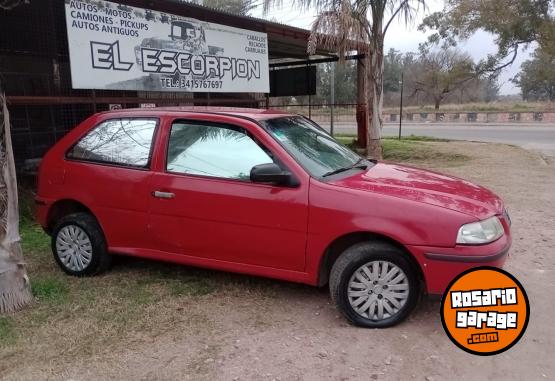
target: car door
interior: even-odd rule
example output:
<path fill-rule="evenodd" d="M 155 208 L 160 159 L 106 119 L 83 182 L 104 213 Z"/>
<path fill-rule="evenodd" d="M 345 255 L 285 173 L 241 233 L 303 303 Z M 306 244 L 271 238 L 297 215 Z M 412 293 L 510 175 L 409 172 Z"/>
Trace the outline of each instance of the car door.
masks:
<path fill-rule="evenodd" d="M 297 188 L 254 183 L 249 180 L 250 169 L 255 165 L 274 162 L 284 165 L 276 154 L 261 142 L 253 132 L 254 124 L 246 125 L 228 124 L 213 121 L 173 120 L 167 126 L 166 159 L 154 176 L 150 212 L 150 230 L 156 246 L 160 249 L 167 252 L 229 262 L 300 271 L 304 269 L 308 213 L 308 181 L 303 181 Z"/>
<path fill-rule="evenodd" d="M 78 200 L 91 209 L 104 230 L 110 249 L 120 252 L 128 252 L 133 249 L 144 247 L 148 221 L 147 216 L 150 193 L 152 146 L 153 148 L 159 119 L 151 117 L 116 117 L 111 115 L 96 122 L 94 127 L 74 144 L 66 153 L 65 180 L 61 185 L 67 198 Z"/>

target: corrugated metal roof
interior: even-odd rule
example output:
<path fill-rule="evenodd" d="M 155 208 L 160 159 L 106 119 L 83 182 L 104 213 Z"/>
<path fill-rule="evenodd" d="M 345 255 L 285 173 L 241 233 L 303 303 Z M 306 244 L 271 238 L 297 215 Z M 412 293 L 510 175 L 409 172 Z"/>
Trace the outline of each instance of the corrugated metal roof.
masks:
<path fill-rule="evenodd" d="M 254 21 L 278 27 L 284 27 L 293 31 L 302 32 L 310 34 L 309 30 L 304 29 L 278 22 L 268 20 L 247 15 L 242 15 L 226 11 L 222 9 L 197 4 L 193 2 L 186 0 L 168 0 L 175 3 L 184 4 L 191 7 L 208 10 L 212 12 L 216 12 L 223 15 L 232 16 L 240 18 L 247 20 Z"/>

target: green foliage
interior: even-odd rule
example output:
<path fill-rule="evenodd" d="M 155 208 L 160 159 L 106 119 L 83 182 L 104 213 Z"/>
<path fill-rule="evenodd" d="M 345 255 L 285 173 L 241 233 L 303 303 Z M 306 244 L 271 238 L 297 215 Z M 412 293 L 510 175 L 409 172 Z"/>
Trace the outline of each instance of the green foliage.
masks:
<path fill-rule="evenodd" d="M 472 58 L 468 54 L 464 54 L 452 49 L 444 49 L 432 51 L 423 49 L 416 65 L 412 65 L 410 69 L 408 78 L 415 92 L 421 92 L 429 96 L 434 101 L 435 109 L 439 109 L 441 103 L 448 95 L 454 91 L 464 87 L 466 84 L 477 76 Z"/>
<path fill-rule="evenodd" d="M 319 66 L 318 75 L 318 93 L 314 102 L 328 103 L 331 99 L 331 86 L 332 74 L 335 78 L 334 86 L 335 88 L 335 104 L 349 104 L 356 103 L 356 95 L 357 91 L 356 87 L 357 79 L 356 61 L 346 61 L 343 63 L 330 63 Z M 336 66 L 332 71 L 332 65 Z"/>
<path fill-rule="evenodd" d="M 551 101 L 555 101 L 555 54 L 550 54 L 539 47 L 534 53 L 531 59 L 523 63 L 521 67 L 521 73 L 513 80 L 521 89 L 523 99 L 529 101 L 543 101 L 547 100 Z"/>
<path fill-rule="evenodd" d="M 448 100 L 459 103 L 468 102 L 490 102 L 496 100 L 499 94 L 499 86 L 496 78 L 479 74 L 476 69 L 476 65 L 470 56 L 454 49 L 432 50 L 423 47 L 418 55 L 411 53 L 401 53 L 391 48 L 384 60 L 384 91 L 386 95 L 384 103 L 390 107 L 399 105 L 400 97 L 400 85 L 401 73 L 404 73 L 404 106 L 418 105 L 423 106 L 431 102 L 436 110 L 439 105 Z"/>
<path fill-rule="evenodd" d="M 395 49 L 391 48 L 388 53 L 384 57 L 384 92 L 396 92 L 400 91 L 400 83 L 401 75 L 404 69 L 403 60 L 403 54 Z"/>
<path fill-rule="evenodd" d="M 550 0 L 451 0 L 445 2 L 444 9 L 425 18 L 423 23 L 420 27 L 421 31 L 432 30 L 436 32 L 430 36 L 429 43 L 438 43 L 442 41 L 448 45 L 455 45 L 461 39 L 466 39 L 479 30 L 487 31 L 495 36 L 498 47 L 498 54 L 492 55 L 480 63 L 480 69 L 485 72 L 499 70 L 513 63 L 519 48 L 536 41 L 547 52 L 555 53 L 555 2 Z"/>

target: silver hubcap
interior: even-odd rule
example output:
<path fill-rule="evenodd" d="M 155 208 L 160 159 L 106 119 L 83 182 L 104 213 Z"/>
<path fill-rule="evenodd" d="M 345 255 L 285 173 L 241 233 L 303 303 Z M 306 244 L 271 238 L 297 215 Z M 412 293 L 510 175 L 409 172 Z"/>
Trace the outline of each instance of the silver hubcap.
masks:
<path fill-rule="evenodd" d="M 365 264 L 355 271 L 350 280 L 348 286 L 348 298 L 351 306 L 357 313 L 363 317 L 374 321 L 378 321 L 389 318 L 398 313 L 407 302 L 409 294 L 409 284 L 408 279 L 403 270 L 394 264 L 388 261 L 373 261 Z"/>
<path fill-rule="evenodd" d="M 67 225 L 60 230 L 56 238 L 56 250 L 59 258 L 65 267 L 73 271 L 82 271 L 90 264 L 92 257 L 92 244 L 86 232 L 78 226 L 74 225 Z"/>

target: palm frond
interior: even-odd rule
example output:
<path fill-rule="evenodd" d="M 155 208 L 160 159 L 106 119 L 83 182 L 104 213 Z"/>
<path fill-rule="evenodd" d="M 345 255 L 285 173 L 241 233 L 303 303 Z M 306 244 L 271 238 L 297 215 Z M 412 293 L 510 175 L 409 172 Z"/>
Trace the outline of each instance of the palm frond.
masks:
<path fill-rule="evenodd" d="M 370 35 L 370 26 L 368 23 L 366 15 L 367 9 L 367 2 L 355 2 L 354 4 L 349 0 L 330 1 L 330 9 L 320 12 L 312 25 L 310 38 L 309 38 L 307 50 L 309 54 L 313 54 L 319 46 L 335 51 L 339 55 L 340 59 L 344 58 L 350 51 L 356 50 L 360 53 L 366 52 L 368 48 L 368 43 Z"/>
<path fill-rule="evenodd" d="M 392 22 L 398 19 L 402 19 L 406 25 L 411 25 L 415 20 L 419 12 L 426 12 L 427 8 L 426 0 L 400 0 L 396 1 L 389 1 L 387 5 L 388 11 L 390 16 L 384 28 L 384 35 L 388 29 Z"/>

